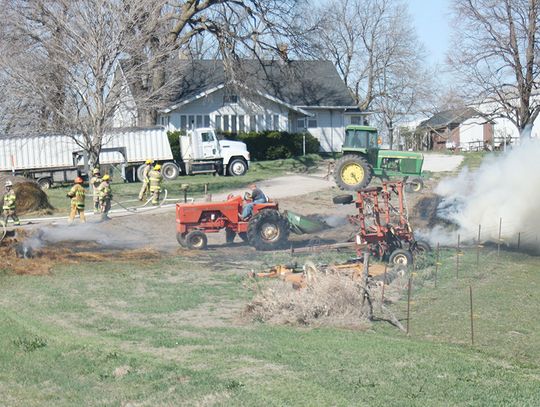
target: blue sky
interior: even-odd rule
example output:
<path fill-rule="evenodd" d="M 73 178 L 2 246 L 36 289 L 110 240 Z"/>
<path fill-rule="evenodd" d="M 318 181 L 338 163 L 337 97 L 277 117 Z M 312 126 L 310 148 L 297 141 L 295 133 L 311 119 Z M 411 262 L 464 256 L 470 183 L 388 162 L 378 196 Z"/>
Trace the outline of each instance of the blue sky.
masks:
<path fill-rule="evenodd" d="M 445 55 L 449 45 L 450 29 L 450 0 L 407 0 L 410 14 L 413 16 L 417 32 L 420 39 L 424 44 L 428 55 L 428 62 L 434 64 L 440 64 L 444 63 Z"/>

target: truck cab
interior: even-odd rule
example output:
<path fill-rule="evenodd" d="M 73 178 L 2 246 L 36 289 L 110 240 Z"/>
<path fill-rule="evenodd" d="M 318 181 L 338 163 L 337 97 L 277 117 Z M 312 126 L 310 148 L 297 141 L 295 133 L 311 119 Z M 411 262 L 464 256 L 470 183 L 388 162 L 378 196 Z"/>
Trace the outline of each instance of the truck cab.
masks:
<path fill-rule="evenodd" d="M 249 167 L 250 157 L 246 144 L 241 142 L 226 140 L 219 140 L 213 128 L 200 128 L 187 131 L 186 135 L 180 135 L 180 158 L 181 164 L 184 174 L 208 173 L 217 173 L 225 175 L 239 176 L 245 174 Z"/>

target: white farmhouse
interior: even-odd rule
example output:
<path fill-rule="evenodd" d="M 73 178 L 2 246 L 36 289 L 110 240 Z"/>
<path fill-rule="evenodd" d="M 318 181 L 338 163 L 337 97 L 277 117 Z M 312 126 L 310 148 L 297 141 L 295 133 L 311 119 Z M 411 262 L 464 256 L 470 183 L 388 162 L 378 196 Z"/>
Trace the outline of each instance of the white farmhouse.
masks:
<path fill-rule="evenodd" d="M 168 102 L 158 112 L 157 124 L 166 126 L 169 130 L 184 130 L 190 128 L 213 127 L 224 132 L 243 132 L 273 130 L 292 132 L 309 132 L 320 141 L 322 152 L 340 151 L 343 143 L 345 125 L 365 123 L 365 113 L 359 111 L 345 84 L 330 61 L 292 61 L 274 60 L 264 61 L 244 60 L 238 61 L 234 69 L 225 69 L 223 60 L 186 60 L 184 68 Z M 127 108 L 118 111 L 114 119 L 116 126 L 138 126 L 138 111 L 127 97 Z M 127 87 L 122 88 L 129 93 Z"/>

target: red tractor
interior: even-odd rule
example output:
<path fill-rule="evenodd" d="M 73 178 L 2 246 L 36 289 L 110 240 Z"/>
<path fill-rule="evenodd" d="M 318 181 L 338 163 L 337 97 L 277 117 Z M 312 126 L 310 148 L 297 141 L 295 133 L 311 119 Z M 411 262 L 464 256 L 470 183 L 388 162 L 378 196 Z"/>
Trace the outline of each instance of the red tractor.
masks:
<path fill-rule="evenodd" d="M 242 197 L 230 195 L 225 202 L 176 203 L 177 239 L 180 245 L 192 249 L 205 249 L 207 245 L 207 234 L 218 232 L 225 229 L 227 243 L 232 243 L 237 234 L 243 240 L 259 250 L 271 250 L 282 249 L 287 246 L 290 229 L 289 221 L 280 213 L 277 202 L 258 203 L 253 206 L 253 215 L 247 220 L 240 220 L 243 207 L 247 202 Z"/>
<path fill-rule="evenodd" d="M 383 182 L 381 187 L 371 187 L 363 189 L 357 192 L 356 202 L 352 195 L 342 195 L 334 198 L 334 203 L 348 204 L 355 201 L 359 214 L 349 217 L 350 222 L 360 228 L 356 236 L 357 244 L 367 244 L 371 254 L 378 258 L 387 260 L 391 263 L 407 265 L 413 263 L 413 254 L 430 251 L 430 246 L 425 242 L 416 240 L 407 218 L 404 203 L 403 182 Z M 393 205 L 392 198 L 397 198 L 397 206 Z"/>

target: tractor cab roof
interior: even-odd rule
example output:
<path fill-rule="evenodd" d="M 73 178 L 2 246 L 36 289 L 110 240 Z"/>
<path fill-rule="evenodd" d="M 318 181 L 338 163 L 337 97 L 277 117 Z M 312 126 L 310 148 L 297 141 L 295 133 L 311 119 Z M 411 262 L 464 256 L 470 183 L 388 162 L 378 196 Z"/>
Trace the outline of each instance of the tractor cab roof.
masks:
<path fill-rule="evenodd" d="M 377 132 L 377 128 L 369 126 L 359 125 L 348 125 L 347 127 L 346 125 L 346 130 L 357 130 L 373 132 Z"/>

